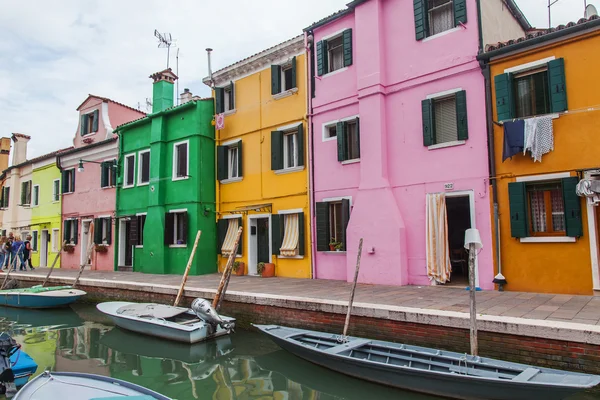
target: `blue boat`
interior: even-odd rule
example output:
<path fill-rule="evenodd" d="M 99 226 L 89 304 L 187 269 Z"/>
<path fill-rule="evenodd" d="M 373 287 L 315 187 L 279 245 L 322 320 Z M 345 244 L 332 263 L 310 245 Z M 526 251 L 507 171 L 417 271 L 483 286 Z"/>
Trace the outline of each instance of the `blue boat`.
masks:
<path fill-rule="evenodd" d="M 17 388 L 24 386 L 28 381 L 31 376 L 36 372 L 38 366 L 35 362 L 27 353 L 20 349 L 10 356 L 10 360 L 14 376 L 14 381 Z"/>
<path fill-rule="evenodd" d="M 0 394 L 6 394 L 7 398 L 13 397 L 19 387 L 24 386 L 37 369 L 37 365 L 30 356 L 21 350 L 21 346 L 8 334 L 4 332 L 0 334 Z"/>
<path fill-rule="evenodd" d="M 30 288 L 10 289 L 0 290 L 0 306 L 14 307 L 19 308 L 51 308 L 69 305 L 85 295 L 87 292 L 68 286 L 42 287 L 41 284 Z"/>

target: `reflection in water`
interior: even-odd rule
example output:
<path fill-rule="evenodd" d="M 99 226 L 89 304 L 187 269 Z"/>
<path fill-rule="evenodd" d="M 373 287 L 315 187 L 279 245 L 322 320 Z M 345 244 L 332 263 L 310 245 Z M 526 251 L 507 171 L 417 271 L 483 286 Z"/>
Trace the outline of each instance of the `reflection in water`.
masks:
<path fill-rule="evenodd" d="M 259 399 L 287 400 L 382 399 L 431 400 L 435 397 L 406 392 L 354 379 L 314 365 L 281 350 L 261 334 L 239 330 L 232 335 L 191 346 L 136 334 L 113 327 L 91 306 L 79 306 L 72 309 L 37 311 L 0 309 L 0 329 L 11 333 L 24 349 L 39 365 L 38 374 L 47 369 L 59 371 L 85 372 L 114 377 L 147 387 L 175 399 L 184 400 L 191 399 L 236 400 Z M 600 399 L 592 393 L 587 393 L 577 399 Z"/>

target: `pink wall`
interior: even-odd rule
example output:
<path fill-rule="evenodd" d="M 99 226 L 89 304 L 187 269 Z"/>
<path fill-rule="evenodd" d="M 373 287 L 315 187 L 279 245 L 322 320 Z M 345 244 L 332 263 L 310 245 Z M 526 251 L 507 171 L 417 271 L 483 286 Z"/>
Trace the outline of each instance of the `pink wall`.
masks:
<path fill-rule="evenodd" d="M 454 183 L 454 191 L 469 191 L 473 193 L 476 226 L 480 231 L 484 247 L 478 258 L 480 287 L 492 290 L 493 271 L 489 197 L 487 192 L 488 176 L 484 83 L 476 58 L 478 42 L 476 2 L 472 0 L 467 3 L 468 21 L 466 27 L 421 42 L 415 39 L 412 1 L 370 0 L 356 7 L 354 12 L 314 30 L 314 44 L 329 35 L 353 27 L 353 65 L 344 71 L 316 79 L 312 111 L 314 154 L 314 201 L 345 196 L 352 196 L 352 210 L 347 232 L 347 253 L 335 254 L 318 251 L 315 258 L 315 278 L 353 280 L 359 238 L 364 238 L 360 282 L 379 284 L 427 284 L 425 238 L 425 201 L 427 193 L 444 192 L 444 183 Z M 428 95 L 459 88 L 467 92 L 469 138 L 464 145 L 431 150 L 423 146 L 421 103 Z M 322 141 L 322 124 L 355 115 L 360 115 L 361 159 L 358 163 L 343 165 L 337 161 L 336 140 Z"/>

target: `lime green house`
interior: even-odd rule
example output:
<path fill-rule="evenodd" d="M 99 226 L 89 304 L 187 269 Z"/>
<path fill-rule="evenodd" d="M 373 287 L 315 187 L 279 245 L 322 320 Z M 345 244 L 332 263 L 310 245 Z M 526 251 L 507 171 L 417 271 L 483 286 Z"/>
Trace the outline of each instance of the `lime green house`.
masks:
<path fill-rule="evenodd" d="M 56 155 L 65 150 L 63 149 L 31 160 L 32 165 L 31 188 L 31 215 L 30 230 L 32 238 L 32 263 L 34 267 L 40 267 L 51 266 L 54 260 L 59 254 L 61 246 L 61 203 L 60 186 L 61 174 L 56 164 Z M 56 267 L 60 267 L 60 260 L 56 261 Z"/>

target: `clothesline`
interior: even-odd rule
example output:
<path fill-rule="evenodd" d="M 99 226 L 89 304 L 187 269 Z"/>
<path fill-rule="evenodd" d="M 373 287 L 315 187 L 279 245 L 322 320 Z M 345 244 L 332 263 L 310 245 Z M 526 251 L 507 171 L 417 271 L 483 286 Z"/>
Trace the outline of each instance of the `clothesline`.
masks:
<path fill-rule="evenodd" d="M 600 111 L 600 105 L 596 105 L 594 106 L 588 107 L 572 110 L 568 110 L 563 112 L 553 113 L 547 114 L 550 115 L 565 115 L 581 113 L 585 112 L 589 112 Z M 516 118 L 512 120 L 523 120 L 533 118 L 536 116 L 531 116 L 533 117 L 521 118 Z M 501 122 L 493 121 L 494 124 L 498 126 L 503 126 L 503 122 Z"/>

